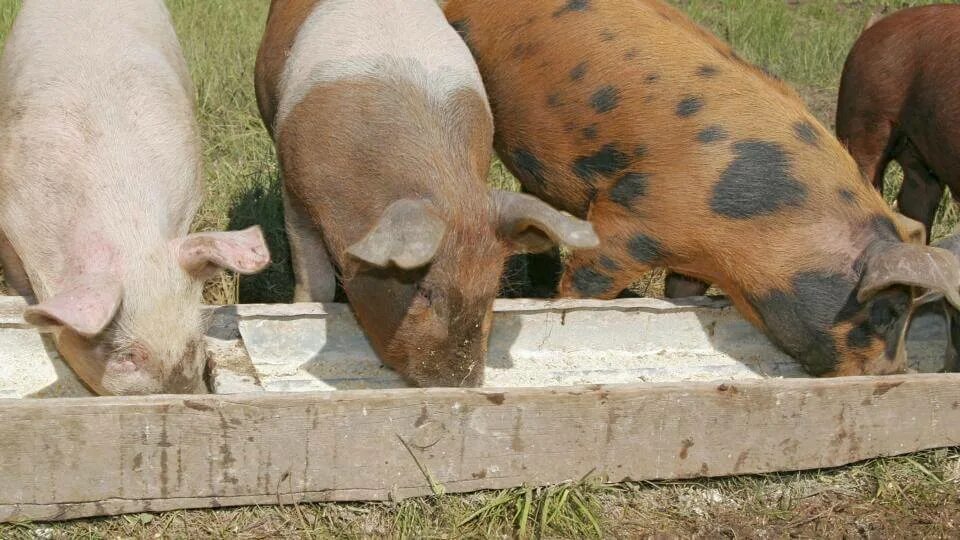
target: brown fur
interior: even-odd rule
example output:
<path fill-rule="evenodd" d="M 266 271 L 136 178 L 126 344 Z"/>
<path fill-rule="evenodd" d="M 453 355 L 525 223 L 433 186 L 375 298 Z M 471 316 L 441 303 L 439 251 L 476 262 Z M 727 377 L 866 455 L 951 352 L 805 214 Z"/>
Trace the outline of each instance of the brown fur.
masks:
<path fill-rule="evenodd" d="M 301 202 L 324 233 L 327 245 L 343 276 L 345 289 L 366 331 L 383 352 L 384 361 L 402 371 L 409 369 L 404 363 L 431 342 L 468 334 L 484 321 L 468 315 L 486 316 L 497 289 L 499 275 L 507 253 L 496 237 L 482 174 L 489 162 L 489 132 L 482 129 L 485 111 L 478 95 L 462 95 L 441 115 L 419 90 L 398 81 L 398 87 L 384 88 L 379 81 L 359 80 L 316 88 L 293 112 L 278 137 L 280 158 L 291 197 Z M 450 227 L 428 277 L 417 272 L 371 269 L 344 254 L 347 248 L 367 234 L 391 201 L 418 195 L 431 199 Z M 464 313 L 455 319 L 460 328 L 447 328 L 439 320 L 429 321 L 425 309 L 408 328 L 396 326 L 396 320 L 405 317 L 418 281 L 434 281 L 433 286 L 446 289 L 451 282 L 459 285 L 458 299 L 443 295 L 453 305 L 443 308 Z M 381 281 L 396 281 L 397 295 L 403 300 L 389 307 L 376 298 Z M 444 371 L 461 374 L 461 370 L 449 365 L 445 368 L 432 367 L 417 382 L 437 381 Z M 471 358 L 482 358 L 486 350 L 484 341 L 477 341 Z M 367 129 L 366 123 L 389 125 L 389 131 Z M 398 110 L 391 106 L 398 93 L 405 98 Z M 342 122 L 342 118 L 365 118 L 365 123 Z M 317 159 L 317 148 L 323 148 L 324 159 Z M 328 137 L 330 132 L 340 130 L 340 136 Z M 386 145 L 386 140 L 401 141 Z M 379 179 L 371 186 L 370 178 Z"/>
<path fill-rule="evenodd" d="M 561 296 L 586 296 L 574 283 L 580 272 L 610 280 L 608 288 L 590 295 L 611 299 L 654 265 L 720 285 L 749 320 L 767 329 L 776 342 L 786 342 L 757 311 L 757 298 L 791 290 L 791 283 L 806 273 L 841 276 L 855 285 L 861 275 L 858 260 L 883 235 L 870 225 L 876 219 L 888 224 L 894 216 L 881 198 L 861 181 L 855 162 L 786 85 L 739 59 L 729 47 L 660 0 L 492 0 L 484 2 L 451 0 L 445 9 L 449 20 L 459 27 L 481 66 L 497 125 L 494 147 L 529 192 L 578 216 L 589 216 L 603 242 L 600 249 L 576 253 L 570 260 L 561 283 Z M 784 149 L 793 175 L 807 190 L 802 203 L 748 219 L 732 219 L 711 210 L 711 196 L 720 176 L 735 160 L 734 143 L 754 140 L 774 143 Z M 830 366 L 808 366 L 812 371 L 822 374 L 886 373 L 903 369 L 899 359 L 884 356 L 885 340 L 872 338 L 867 346 L 850 346 L 846 335 L 868 315 L 862 310 L 847 322 L 831 322 L 821 330 L 832 337 L 837 354 Z M 623 163 L 614 174 L 597 174 L 588 182 L 576 174 L 578 160 L 606 148 L 614 148 Z M 628 207 L 615 201 L 614 188 L 627 172 L 645 174 L 645 192 Z M 641 234 L 658 242 L 664 255 L 656 261 L 639 261 L 630 255 L 630 241 Z M 598 93 L 607 86 L 615 88 L 616 105 L 605 112 L 596 106 Z M 698 141 L 703 129 L 718 125 L 728 137 L 708 144 Z M 680 118 L 681 100 L 693 97 L 703 104 L 695 113 Z M 813 143 L 805 142 L 795 133 L 797 122 L 808 126 Z M 530 174 L 530 154 L 543 166 L 539 175 Z"/>
<path fill-rule="evenodd" d="M 508 247 L 496 234 L 496 221 L 484 179 L 491 155 L 492 121 L 482 95 L 468 89 L 440 101 L 410 80 L 430 81 L 419 65 L 398 59 L 386 59 L 376 75 L 318 84 L 291 112 L 283 124 L 274 130 L 287 193 L 322 233 L 330 256 L 341 272 L 344 288 L 363 328 L 383 360 L 417 385 L 469 386 L 481 384 L 494 298 Z M 375 268 L 348 255 L 346 249 L 363 238 L 376 224 L 389 204 L 404 198 L 423 199 L 448 226 L 440 248 L 429 267 L 413 270 Z M 274 1 L 257 68 L 258 97 L 266 125 L 272 125 L 276 113 L 278 81 L 297 30 L 314 2 Z"/>
<path fill-rule="evenodd" d="M 838 102 L 837 130 L 840 140 L 847 145 L 864 176 L 877 188 L 882 188 L 886 168 L 891 160 L 897 160 L 904 169 L 905 179 L 898 201 L 900 212 L 927 225 L 928 236 L 945 187 L 949 186 L 954 194 L 960 193 L 960 37 L 960 5 L 936 5 L 902 10 L 877 22 L 862 34 L 849 55 L 844 69 Z"/>
<path fill-rule="evenodd" d="M 255 88 L 261 118 L 270 119 L 266 124 L 268 131 L 273 135 L 273 120 L 276 116 L 279 97 L 277 86 L 281 79 L 286 60 L 290 53 L 300 27 L 310 14 L 314 6 L 322 0 L 272 0 L 270 7 L 266 26 L 268 31 L 264 38 L 264 42 L 258 52 L 256 63 Z"/>

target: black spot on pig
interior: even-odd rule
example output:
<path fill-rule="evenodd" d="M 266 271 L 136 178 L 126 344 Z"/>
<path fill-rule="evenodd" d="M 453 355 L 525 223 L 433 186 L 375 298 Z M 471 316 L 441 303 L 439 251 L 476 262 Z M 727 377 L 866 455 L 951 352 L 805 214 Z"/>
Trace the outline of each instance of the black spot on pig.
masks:
<path fill-rule="evenodd" d="M 841 199 L 846 203 L 851 204 L 855 202 L 855 194 L 851 191 L 845 188 L 841 188 L 838 193 Z"/>
<path fill-rule="evenodd" d="M 581 267 L 574 271 L 573 276 L 573 284 L 576 290 L 581 294 L 585 296 L 598 296 L 610 290 L 613 285 L 613 279 L 609 276 L 605 275 L 594 269 L 589 267 Z"/>
<path fill-rule="evenodd" d="M 639 54 L 639 50 L 636 48 L 631 48 L 625 52 L 624 57 L 627 60 L 632 60 L 636 58 Z"/>
<path fill-rule="evenodd" d="M 536 156 L 526 149 L 517 149 L 511 154 L 518 173 L 522 180 L 533 181 L 539 186 L 543 186 L 545 182 L 544 170 L 542 162 Z"/>
<path fill-rule="evenodd" d="M 787 207 L 797 207 L 805 201 L 807 194 L 807 188 L 793 176 L 790 157 L 779 143 L 756 140 L 744 140 L 734 144 L 735 158 L 723 173 L 714 188 L 710 204 L 713 211 L 722 216 L 737 219 L 747 219 L 773 213 Z"/>
<path fill-rule="evenodd" d="M 629 209 L 630 209 L 635 201 L 646 194 L 649 175 L 641 173 L 630 172 L 621 177 L 612 188 L 610 192 L 610 199 L 615 202 Z"/>
<path fill-rule="evenodd" d="M 572 81 L 578 81 L 582 80 L 586 73 L 588 67 L 586 62 L 582 62 L 573 68 L 570 72 L 570 77 Z"/>
<path fill-rule="evenodd" d="M 554 108 L 558 107 L 563 104 L 559 94 L 554 93 L 549 95 L 547 99 L 547 103 L 549 107 Z"/>
<path fill-rule="evenodd" d="M 715 66 L 706 64 L 700 66 L 697 70 L 697 75 L 704 78 L 711 78 L 715 76 L 719 73 L 719 69 Z"/>
<path fill-rule="evenodd" d="M 804 272 L 793 275 L 791 291 L 773 290 L 762 296 L 749 299 L 767 330 L 770 338 L 783 350 L 799 361 L 811 374 L 822 375 L 836 368 L 837 346 L 831 331 L 835 325 L 858 311 L 855 283 L 845 275 L 822 272 Z"/>
<path fill-rule="evenodd" d="M 910 292 L 904 287 L 899 290 L 893 290 L 885 292 L 870 302 L 866 319 L 849 331 L 846 338 L 847 346 L 851 348 L 865 348 L 871 345 L 874 339 L 882 339 L 885 344 L 885 352 L 888 358 L 894 359 L 904 325 L 907 323 L 907 316 L 910 311 Z"/>
<path fill-rule="evenodd" d="M 899 318 L 910 309 L 909 301 L 906 293 L 901 295 L 893 293 L 891 294 L 885 294 L 875 299 L 870 303 L 868 319 L 870 325 L 878 334 L 885 334 L 894 326 Z"/>
<path fill-rule="evenodd" d="M 723 127 L 718 125 L 712 125 L 705 128 L 699 132 L 697 137 L 700 142 L 704 144 L 708 144 L 728 139 L 729 135 Z"/>
<path fill-rule="evenodd" d="M 893 220 L 886 216 L 882 215 L 877 215 L 870 218 L 867 225 L 874 237 L 874 238 L 891 242 L 898 242 L 902 241 L 898 230 Z"/>
<path fill-rule="evenodd" d="M 539 43 L 530 43 L 522 42 L 515 45 L 512 51 L 512 56 L 517 59 L 530 58 L 538 52 L 541 46 Z"/>
<path fill-rule="evenodd" d="M 630 256 L 637 261 L 643 263 L 653 263 L 662 259 L 664 255 L 662 247 L 659 241 L 647 235 L 639 234 L 629 240 L 627 247 Z"/>
<path fill-rule="evenodd" d="M 582 130 L 582 133 L 585 139 L 592 140 L 596 138 L 598 134 L 597 126 L 598 125 L 594 124 L 587 127 Z"/>
<path fill-rule="evenodd" d="M 855 349 L 860 349 L 869 347 L 873 341 L 874 335 L 869 324 L 865 321 L 851 329 L 846 336 L 846 344 L 848 348 Z"/>
<path fill-rule="evenodd" d="M 563 7 L 553 13 L 553 17 L 558 17 L 567 13 L 574 12 L 582 12 L 589 9 L 591 0 L 568 0 Z"/>
<path fill-rule="evenodd" d="M 592 182 L 598 175 L 607 177 L 611 177 L 617 173 L 627 168 L 631 159 L 613 144 L 606 144 L 599 151 L 592 155 L 577 158 L 573 166 L 573 172 L 579 177 L 584 180 Z"/>
<path fill-rule="evenodd" d="M 608 30 L 603 30 L 600 35 L 601 41 L 608 42 L 612 41 L 616 39 L 616 34 Z"/>
<path fill-rule="evenodd" d="M 606 86 L 597 90 L 591 97 L 590 102 L 595 111 L 602 114 L 614 110 L 619 104 L 621 98 L 619 90 L 612 86 Z"/>
<path fill-rule="evenodd" d="M 819 136 L 814 126 L 809 121 L 797 121 L 793 126 L 795 136 L 801 141 L 812 146 L 818 146 Z"/>
<path fill-rule="evenodd" d="M 676 109 L 676 114 L 678 117 L 685 118 L 692 116 L 701 111 L 704 105 L 704 102 L 702 98 L 694 96 L 688 96 L 679 102 Z"/>
<path fill-rule="evenodd" d="M 620 266 L 616 261 L 611 258 L 607 256 L 601 256 L 599 260 L 600 266 L 609 271 L 617 271 L 622 270 Z"/>
<path fill-rule="evenodd" d="M 650 84 L 657 82 L 660 78 L 660 75 L 657 73 L 650 73 L 644 79 L 645 83 Z"/>

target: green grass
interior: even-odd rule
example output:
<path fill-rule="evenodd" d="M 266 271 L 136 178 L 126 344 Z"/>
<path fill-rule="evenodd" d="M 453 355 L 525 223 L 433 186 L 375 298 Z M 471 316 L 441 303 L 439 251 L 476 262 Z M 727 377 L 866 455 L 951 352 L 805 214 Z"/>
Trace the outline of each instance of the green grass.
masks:
<path fill-rule="evenodd" d="M 1 538 L 144 538 L 167 537 L 240 538 L 299 537 L 578 537 L 605 536 L 628 537 L 660 531 L 680 536 L 957 536 L 960 519 L 960 454 L 955 450 L 941 450 L 900 458 L 880 459 L 837 470 L 677 483 L 639 483 L 605 486 L 589 481 L 538 489 L 523 488 L 461 496 L 428 497 L 391 504 L 328 504 L 147 514 L 50 525 L 0 525 Z M 207 299 L 212 302 L 275 302 L 290 299 L 292 283 L 285 241 L 274 151 L 258 117 L 252 84 L 254 59 L 269 2 L 265 0 L 168 0 L 196 84 L 206 166 L 207 198 L 194 226 L 198 229 L 239 228 L 256 223 L 264 225 L 276 264 L 264 274 L 239 281 L 226 274 L 208 284 Z M 722 0 L 676 0 L 676 4 L 735 45 L 743 56 L 760 64 L 795 85 L 817 115 L 831 126 L 837 86 L 844 57 L 872 12 L 889 3 L 894 9 L 933 1 Z M 0 0 L 0 42 L 12 21 L 20 0 Z M 516 183 L 497 161 L 491 167 L 490 184 L 509 188 Z M 956 209 L 943 209 L 934 236 L 944 235 L 957 222 Z M 899 174 L 895 167 L 889 176 L 895 183 Z"/>

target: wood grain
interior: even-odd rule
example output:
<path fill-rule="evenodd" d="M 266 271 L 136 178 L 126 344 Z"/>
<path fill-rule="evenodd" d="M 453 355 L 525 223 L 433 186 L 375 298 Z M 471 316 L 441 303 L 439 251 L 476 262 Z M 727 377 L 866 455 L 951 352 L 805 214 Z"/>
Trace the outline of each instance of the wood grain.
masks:
<path fill-rule="evenodd" d="M 672 479 L 832 467 L 869 458 L 960 444 L 960 375 L 919 375 L 882 378 L 749 381 L 732 384 L 690 383 L 509 390 L 411 389 L 304 394 L 27 400 L 0 400 L 0 520 L 54 520 L 133 512 L 302 501 L 386 500 L 430 494 L 430 485 L 400 438 L 408 444 L 417 460 L 449 492 L 559 483 L 592 474 L 608 480 Z"/>

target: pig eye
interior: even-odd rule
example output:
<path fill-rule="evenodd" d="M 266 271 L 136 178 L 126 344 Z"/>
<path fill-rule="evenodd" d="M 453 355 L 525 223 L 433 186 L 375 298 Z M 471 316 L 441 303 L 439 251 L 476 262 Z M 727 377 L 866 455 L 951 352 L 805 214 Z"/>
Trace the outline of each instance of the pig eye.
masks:
<path fill-rule="evenodd" d="M 134 344 L 134 345 L 119 351 L 115 357 L 116 360 L 122 362 L 128 362 L 138 367 L 142 367 L 148 360 L 148 353 L 145 348 L 138 344 Z"/>
<path fill-rule="evenodd" d="M 116 370 L 126 373 L 131 373 L 139 370 L 143 360 L 135 351 L 128 351 L 116 355 L 113 359 L 113 365 Z"/>

